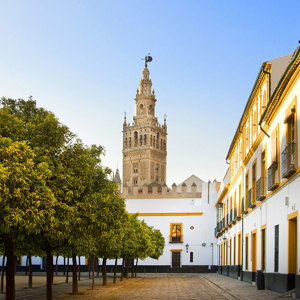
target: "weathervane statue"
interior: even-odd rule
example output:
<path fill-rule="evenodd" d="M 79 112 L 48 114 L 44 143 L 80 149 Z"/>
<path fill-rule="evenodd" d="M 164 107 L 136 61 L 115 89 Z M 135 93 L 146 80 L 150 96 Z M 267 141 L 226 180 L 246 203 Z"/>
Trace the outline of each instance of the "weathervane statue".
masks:
<path fill-rule="evenodd" d="M 144 59 L 141 60 L 145 60 L 145 66 L 147 69 L 147 63 L 152 61 L 152 56 L 151 58 L 150 53 L 148 53 L 147 57 L 146 55 Z"/>

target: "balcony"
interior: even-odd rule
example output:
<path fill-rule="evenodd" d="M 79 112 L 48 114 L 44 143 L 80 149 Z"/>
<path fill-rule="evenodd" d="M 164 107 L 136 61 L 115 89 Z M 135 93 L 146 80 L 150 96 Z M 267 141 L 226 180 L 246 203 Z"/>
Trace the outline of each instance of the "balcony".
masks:
<path fill-rule="evenodd" d="M 252 203 L 252 189 L 251 187 L 248 191 L 248 208 L 253 208 L 257 205 L 254 203 Z"/>
<path fill-rule="evenodd" d="M 244 199 L 245 201 L 244 196 L 241 201 L 242 201 L 242 214 L 247 214 L 248 212 L 248 211 L 245 207 L 245 203 Z"/>
<path fill-rule="evenodd" d="M 256 183 L 256 201 L 262 201 L 265 199 L 264 190 L 263 192 L 262 182 L 261 178 L 259 178 Z"/>
<path fill-rule="evenodd" d="M 282 172 L 282 178 L 288 178 L 296 172 L 295 163 L 295 145 L 297 145 L 293 142 L 286 146 L 282 153 L 282 166 L 281 164 Z"/>
<path fill-rule="evenodd" d="M 169 243 L 183 243 L 183 235 L 179 236 L 169 236 Z"/>
<path fill-rule="evenodd" d="M 278 172 L 277 162 L 275 160 L 268 169 L 268 190 L 271 191 L 275 190 L 279 185 L 278 182 L 278 176 L 276 176 L 276 171 Z"/>

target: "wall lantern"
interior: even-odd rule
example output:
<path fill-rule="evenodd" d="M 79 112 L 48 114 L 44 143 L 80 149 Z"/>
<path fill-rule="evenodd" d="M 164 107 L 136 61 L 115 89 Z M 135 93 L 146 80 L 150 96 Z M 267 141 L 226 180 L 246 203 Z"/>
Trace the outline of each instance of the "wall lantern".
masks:
<path fill-rule="evenodd" d="M 189 245 L 188 242 L 185 246 L 186 248 L 186 252 L 188 252 Z"/>

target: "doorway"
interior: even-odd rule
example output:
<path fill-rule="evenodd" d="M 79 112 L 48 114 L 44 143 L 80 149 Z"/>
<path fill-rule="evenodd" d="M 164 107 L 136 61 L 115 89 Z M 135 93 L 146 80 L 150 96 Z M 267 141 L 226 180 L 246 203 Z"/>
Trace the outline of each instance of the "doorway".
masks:
<path fill-rule="evenodd" d="M 180 252 L 175 251 L 173 252 L 172 253 L 172 268 L 180 268 Z"/>
<path fill-rule="evenodd" d="M 288 273 L 291 274 L 296 274 L 297 272 L 297 246 L 298 242 L 297 233 L 297 214 L 296 217 L 294 213 L 289 216 L 288 223 Z"/>
<path fill-rule="evenodd" d="M 252 272 L 256 272 L 257 268 L 257 240 L 256 231 L 252 233 Z"/>

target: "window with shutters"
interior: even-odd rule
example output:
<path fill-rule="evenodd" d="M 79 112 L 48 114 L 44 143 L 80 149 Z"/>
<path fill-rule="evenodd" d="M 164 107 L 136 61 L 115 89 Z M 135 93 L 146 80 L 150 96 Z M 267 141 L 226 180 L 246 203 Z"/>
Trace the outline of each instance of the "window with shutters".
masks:
<path fill-rule="evenodd" d="M 286 125 L 286 145 L 283 151 L 282 152 L 282 177 L 285 178 L 289 178 L 292 174 L 296 172 L 296 157 L 297 153 L 296 148 L 297 150 L 296 135 L 296 127 L 297 121 L 295 105 L 293 105 L 287 109 L 286 113 L 286 117 L 284 121 Z"/>
<path fill-rule="evenodd" d="M 171 223 L 170 226 L 170 243 L 181 243 L 183 242 L 182 229 L 182 223 Z"/>
<path fill-rule="evenodd" d="M 278 125 L 277 127 L 274 131 L 271 136 L 271 164 L 268 169 L 268 190 L 273 191 L 271 190 L 275 190 L 278 187 L 279 183 L 279 142 Z"/>

